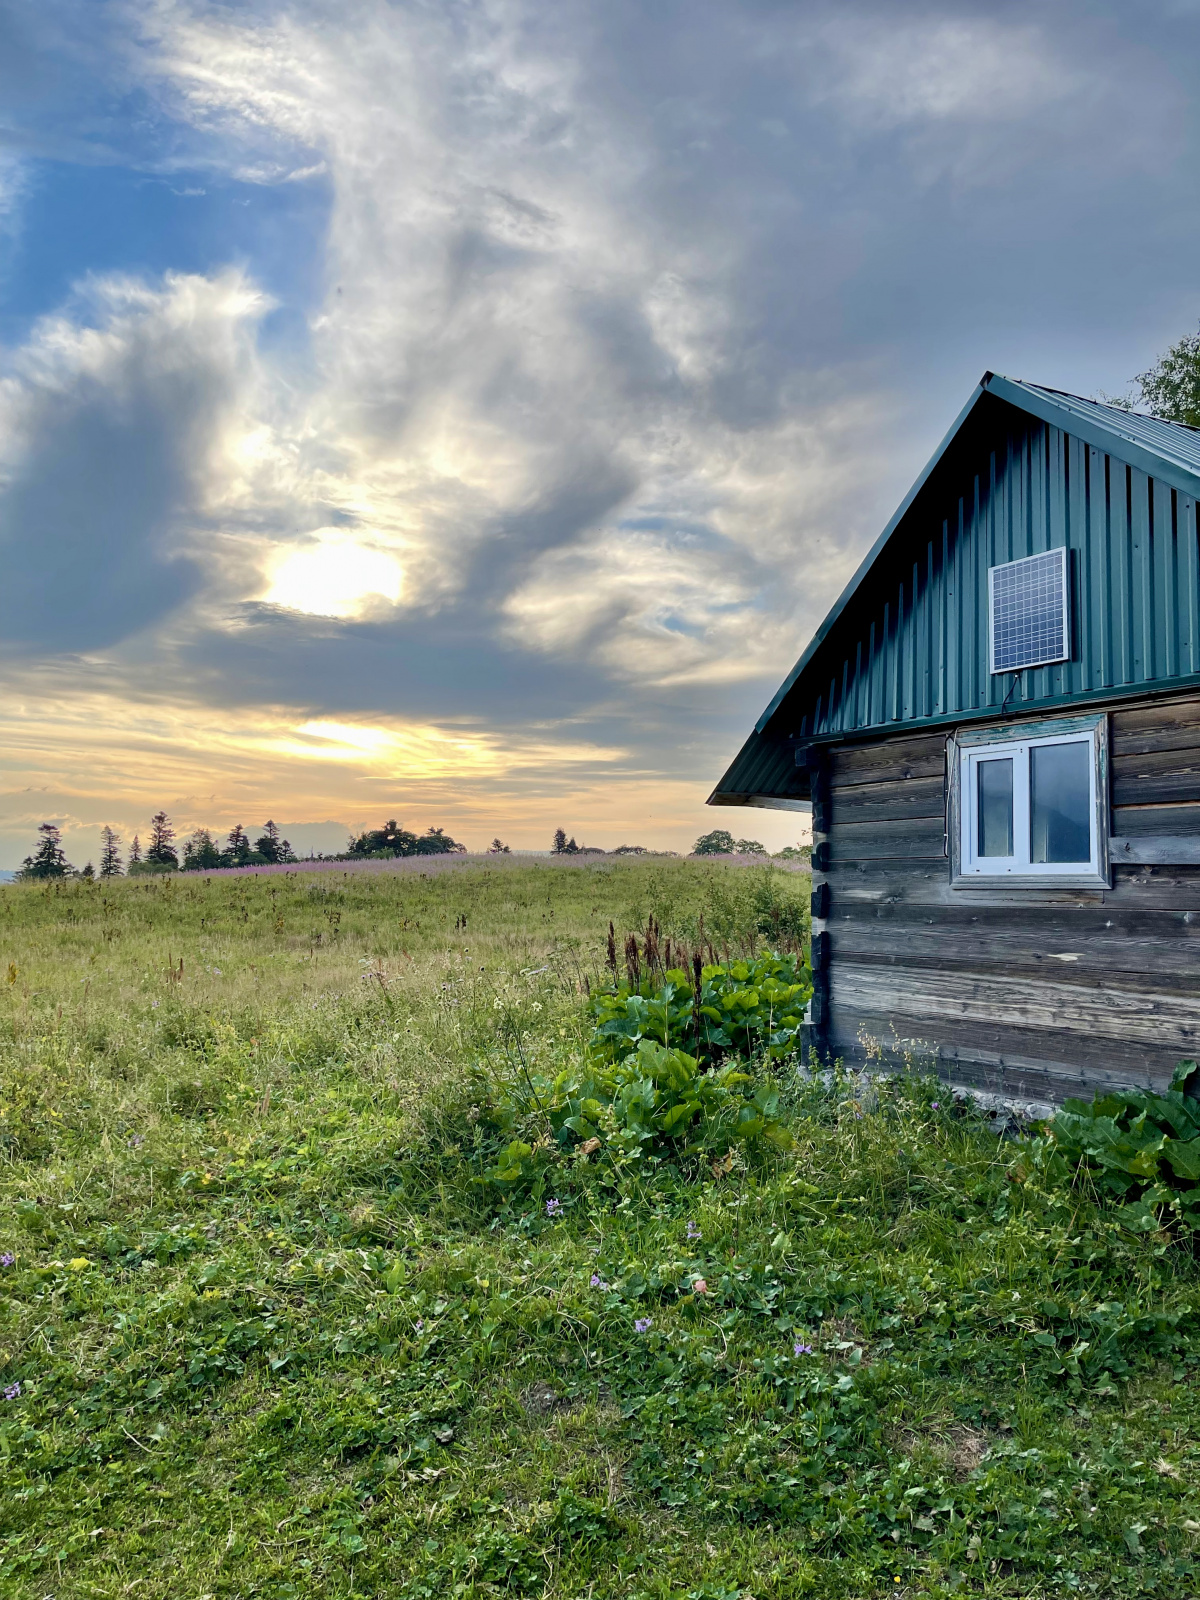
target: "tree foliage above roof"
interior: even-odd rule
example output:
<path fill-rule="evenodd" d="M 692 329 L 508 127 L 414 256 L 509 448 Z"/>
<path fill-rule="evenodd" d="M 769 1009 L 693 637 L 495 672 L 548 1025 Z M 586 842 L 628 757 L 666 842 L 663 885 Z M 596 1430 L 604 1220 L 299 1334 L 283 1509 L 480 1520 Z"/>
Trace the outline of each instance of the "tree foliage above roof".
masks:
<path fill-rule="evenodd" d="M 1165 420 L 1200 428 L 1200 331 L 1177 341 L 1146 371 L 1138 375 L 1135 381 L 1141 402 L 1148 411 Z"/>

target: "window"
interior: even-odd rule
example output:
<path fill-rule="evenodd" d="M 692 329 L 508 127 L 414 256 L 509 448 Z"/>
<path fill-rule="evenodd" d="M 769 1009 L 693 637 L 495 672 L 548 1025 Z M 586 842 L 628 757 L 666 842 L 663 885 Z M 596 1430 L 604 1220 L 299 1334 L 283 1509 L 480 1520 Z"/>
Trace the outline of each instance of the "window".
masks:
<path fill-rule="evenodd" d="M 1107 723 L 1104 717 L 1088 717 L 960 733 L 950 743 L 952 880 L 956 887 L 996 886 L 999 879 L 1017 887 L 1107 887 Z"/>
<path fill-rule="evenodd" d="M 1063 547 L 989 568 L 989 603 L 992 674 L 1005 673 L 1069 659 L 1069 638 L 1067 552 Z"/>

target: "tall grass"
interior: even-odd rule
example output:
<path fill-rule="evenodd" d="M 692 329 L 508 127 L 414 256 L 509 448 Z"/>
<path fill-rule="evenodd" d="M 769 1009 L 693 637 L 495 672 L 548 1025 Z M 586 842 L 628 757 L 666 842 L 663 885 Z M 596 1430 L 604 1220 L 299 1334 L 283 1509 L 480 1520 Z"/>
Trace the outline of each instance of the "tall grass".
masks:
<path fill-rule="evenodd" d="M 677 940 L 705 934 L 746 951 L 803 906 L 807 879 L 717 863 L 474 866 L 439 875 L 330 872 L 0 890 L 0 1392 L 0 1594 L 18 1596 L 604 1596 L 703 1597 L 1191 1594 L 1197 1585 L 1195 1261 L 1180 1239 L 1131 1236 L 1087 1197 L 1012 1182 L 1009 1146 L 930 1082 L 776 1077 L 793 1151 L 727 1155 L 696 1172 L 606 1170 L 565 1154 L 540 1195 L 498 1193 L 475 1154 L 492 1138 L 478 1084 L 505 1070 L 514 1037 L 534 1071 L 582 1047 L 587 989 L 602 980 L 610 918 L 621 935 L 655 918 Z"/>

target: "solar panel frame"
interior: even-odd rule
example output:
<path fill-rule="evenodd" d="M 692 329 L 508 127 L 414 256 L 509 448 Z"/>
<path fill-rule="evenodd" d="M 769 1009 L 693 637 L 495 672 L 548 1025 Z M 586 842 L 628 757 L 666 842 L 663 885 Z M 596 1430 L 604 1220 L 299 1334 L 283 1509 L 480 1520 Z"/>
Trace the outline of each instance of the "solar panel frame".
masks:
<path fill-rule="evenodd" d="M 1062 547 L 991 567 L 988 572 L 990 673 L 1008 673 L 1069 660 L 1070 653 L 1068 551 Z"/>

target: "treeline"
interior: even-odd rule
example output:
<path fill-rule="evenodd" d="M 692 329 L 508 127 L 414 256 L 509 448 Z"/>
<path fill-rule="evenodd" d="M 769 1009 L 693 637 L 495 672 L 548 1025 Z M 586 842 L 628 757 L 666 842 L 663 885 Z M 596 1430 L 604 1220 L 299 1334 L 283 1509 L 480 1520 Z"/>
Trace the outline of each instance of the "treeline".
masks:
<path fill-rule="evenodd" d="M 399 826 L 392 818 L 381 828 L 367 831 L 350 839 L 347 854 L 336 859 L 388 858 L 427 855 L 457 854 L 466 853 L 466 845 L 455 841 L 440 827 L 430 827 L 424 835 L 418 835 Z"/>
<path fill-rule="evenodd" d="M 39 825 L 37 846 L 16 874 L 19 879 L 83 878 L 89 879 L 294 863 L 299 859 L 272 819 L 266 822 L 259 837 L 252 842 L 243 825 L 233 826 L 222 844 L 212 830 L 200 828 L 180 842 L 168 815 L 163 810 L 153 816 L 145 847 L 136 833 L 125 856 L 122 837 L 107 825 L 101 830 L 101 851 L 98 871 L 90 860 L 77 870 L 66 857 L 59 826 L 47 821 Z M 465 852 L 466 846 L 454 840 L 441 828 L 431 827 L 424 836 L 412 833 L 391 820 L 381 827 L 350 838 L 345 852 L 322 858 L 334 861 Z"/>
<path fill-rule="evenodd" d="M 153 816 L 145 848 L 135 832 L 126 859 L 121 836 L 107 825 L 101 830 L 101 852 L 98 872 L 90 860 L 80 870 L 72 866 L 63 848 L 60 827 L 47 821 L 39 825 L 37 846 L 33 854 L 25 858 L 16 877 L 26 879 L 77 877 L 86 879 L 146 875 L 161 873 L 294 862 L 298 859 L 274 822 L 269 820 L 253 844 L 241 823 L 230 830 L 223 846 L 208 828 L 198 828 L 177 847 L 177 834 L 167 814 L 163 810 Z"/>

